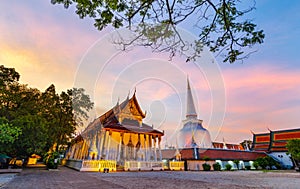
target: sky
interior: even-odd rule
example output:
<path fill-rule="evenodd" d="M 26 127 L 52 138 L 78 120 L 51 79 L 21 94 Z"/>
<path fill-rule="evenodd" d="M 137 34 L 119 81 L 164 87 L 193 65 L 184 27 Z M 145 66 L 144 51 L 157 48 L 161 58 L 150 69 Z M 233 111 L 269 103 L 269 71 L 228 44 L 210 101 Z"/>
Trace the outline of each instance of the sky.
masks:
<path fill-rule="evenodd" d="M 130 98 L 135 91 L 141 107 L 147 114 L 145 122 L 159 129 L 164 130 L 166 134 L 164 141 L 172 145 L 172 139 L 178 130 L 182 127 L 181 120 L 185 118 L 186 104 L 186 81 L 188 76 L 192 87 L 198 118 L 203 120 L 203 126 L 210 131 L 212 140 L 220 142 L 224 140 L 229 143 L 238 143 L 252 138 L 252 133 L 263 133 L 272 130 L 300 128 L 300 63 L 299 59 L 300 39 L 300 2 L 295 0 L 285 1 L 261 0 L 256 2 L 256 9 L 249 16 L 259 27 L 265 31 L 266 36 L 263 44 L 255 47 L 256 52 L 244 61 L 233 64 L 221 63 L 216 56 L 205 50 L 200 60 L 194 63 L 186 63 L 182 57 L 175 57 L 171 62 L 165 53 L 152 53 L 150 49 L 140 48 L 133 48 L 125 52 L 113 45 L 119 34 L 131 35 L 123 29 L 117 31 L 107 28 L 100 32 L 93 25 L 91 19 L 79 19 L 73 8 L 65 9 L 60 5 L 52 5 L 50 1 L 31 0 L 27 1 L 14 0 L 0 2 L 0 64 L 15 68 L 21 75 L 20 82 L 43 91 L 53 83 L 59 93 L 73 87 L 83 87 L 95 103 L 95 108 L 91 113 L 90 121 L 111 109 L 119 101 L 124 101 L 129 94 Z M 191 33 L 192 29 L 183 25 L 181 29 L 182 34 L 189 40 L 195 39 L 195 34 Z"/>

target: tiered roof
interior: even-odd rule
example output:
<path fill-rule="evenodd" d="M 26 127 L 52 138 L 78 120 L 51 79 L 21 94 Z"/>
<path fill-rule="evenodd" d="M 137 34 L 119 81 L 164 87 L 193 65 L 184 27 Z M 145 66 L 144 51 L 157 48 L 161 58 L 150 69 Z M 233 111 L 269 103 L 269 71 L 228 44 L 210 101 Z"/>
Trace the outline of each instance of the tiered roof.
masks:
<path fill-rule="evenodd" d="M 269 133 L 253 134 L 253 137 L 252 150 L 256 151 L 271 152 L 286 152 L 288 151 L 286 147 L 287 141 L 293 139 L 300 139 L 300 128 L 296 128 L 298 129 L 293 129 L 283 130 L 273 131 L 269 130 Z"/>
<path fill-rule="evenodd" d="M 163 132 L 153 128 L 153 126 L 150 126 L 142 122 L 142 120 L 147 115 L 142 110 L 137 100 L 135 93 L 129 100 L 128 96 L 121 104 L 117 103 L 114 107 L 93 121 L 87 128 L 84 132 L 87 132 L 95 128 L 97 129 L 101 128 L 107 130 L 120 132 L 137 133 L 144 133 L 163 136 L 164 134 Z M 119 118 L 123 116 L 122 120 Z"/>
<path fill-rule="evenodd" d="M 240 150 L 245 150 L 243 146 L 240 144 L 227 144 L 226 142 L 226 144 L 219 142 L 212 142 L 213 146 L 213 148 L 220 149 L 225 149 Z"/>

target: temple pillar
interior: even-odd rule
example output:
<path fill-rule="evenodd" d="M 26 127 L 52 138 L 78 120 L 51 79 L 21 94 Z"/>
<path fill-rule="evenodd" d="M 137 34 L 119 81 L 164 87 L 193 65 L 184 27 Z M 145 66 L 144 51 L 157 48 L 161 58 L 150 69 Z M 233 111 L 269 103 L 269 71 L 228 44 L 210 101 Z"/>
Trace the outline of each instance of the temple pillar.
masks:
<path fill-rule="evenodd" d="M 107 135 L 108 131 L 104 130 L 103 133 L 104 136 L 102 146 L 102 148 L 101 146 L 102 150 L 100 159 L 106 159 L 106 154 L 105 154 L 107 139 Z"/>
<path fill-rule="evenodd" d="M 154 136 L 154 160 L 157 161 L 157 156 L 156 143 L 156 136 Z"/>
<path fill-rule="evenodd" d="M 117 161 L 119 162 L 121 158 L 122 158 L 124 157 L 121 157 L 121 153 L 123 140 L 123 135 L 125 134 L 121 133 L 120 132 L 119 145 L 118 154 Z"/>
<path fill-rule="evenodd" d="M 91 133 L 92 137 L 91 135 L 91 145 L 89 149 L 89 159 L 95 160 L 93 159 L 97 158 L 98 152 L 96 145 L 97 135 L 98 134 Z"/>
<path fill-rule="evenodd" d="M 148 161 L 147 158 L 147 153 L 148 155 L 147 150 L 147 137 L 145 133 L 144 136 L 144 146 L 145 152 L 144 157 L 145 157 L 144 161 Z"/>
<path fill-rule="evenodd" d="M 107 155 L 106 154 L 107 158 L 106 159 L 110 158 L 109 157 L 110 149 L 110 145 L 112 136 L 112 132 L 110 131 L 108 131 L 108 141 L 106 153 Z"/>
<path fill-rule="evenodd" d="M 160 161 L 162 161 L 162 157 L 161 146 L 161 136 L 158 137 L 158 141 L 159 155 Z"/>
<path fill-rule="evenodd" d="M 82 144 L 80 155 L 80 159 L 83 159 L 83 156 L 85 148 L 85 139 L 84 141 L 83 139 Z"/>

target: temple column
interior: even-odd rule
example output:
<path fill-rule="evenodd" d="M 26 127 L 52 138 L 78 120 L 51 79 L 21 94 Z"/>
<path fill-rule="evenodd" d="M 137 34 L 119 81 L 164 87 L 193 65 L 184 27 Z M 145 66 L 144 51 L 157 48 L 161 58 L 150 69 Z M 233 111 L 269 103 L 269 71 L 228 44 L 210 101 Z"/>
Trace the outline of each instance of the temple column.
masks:
<path fill-rule="evenodd" d="M 156 136 L 154 136 L 154 160 L 157 161 L 157 157 L 156 144 Z"/>
<path fill-rule="evenodd" d="M 147 161 L 147 137 L 145 133 L 144 135 L 144 147 L 145 151 L 144 158 L 145 156 L 144 161 Z"/>
<path fill-rule="evenodd" d="M 121 154 L 123 139 L 123 133 L 120 133 L 119 145 L 118 154 L 117 161 L 119 162 L 122 157 L 121 158 Z"/>
<path fill-rule="evenodd" d="M 101 159 L 105 159 L 107 158 L 103 156 L 105 155 L 106 157 L 105 150 L 106 150 L 107 136 L 108 131 L 104 130 L 103 133 L 104 137 L 102 145 L 101 149 L 102 148 L 101 152 L 102 150 L 101 155 L 100 159 L 101 157 Z"/>
<path fill-rule="evenodd" d="M 152 143 L 152 139 L 153 141 L 152 135 L 148 135 L 149 140 L 148 138 L 149 144 L 149 159 L 151 162 L 152 158 L 151 158 L 153 155 L 153 150 L 152 146 L 153 148 Z"/>
<path fill-rule="evenodd" d="M 112 135 L 111 137 L 112 133 L 112 132 L 109 131 L 108 134 L 108 141 L 106 155 L 107 153 L 107 158 L 106 159 L 110 158 L 109 157 L 110 150 L 110 146 Z"/>
<path fill-rule="evenodd" d="M 162 161 L 162 157 L 161 146 L 161 136 L 158 137 L 158 141 L 159 155 L 160 161 Z"/>
<path fill-rule="evenodd" d="M 103 147 L 105 140 L 105 130 L 100 130 L 100 135 L 99 150 L 99 158 L 97 159 L 101 159 L 103 154 Z"/>
<path fill-rule="evenodd" d="M 85 139 L 84 141 L 83 139 L 82 144 L 80 155 L 80 159 L 83 159 L 83 156 L 85 148 Z"/>
<path fill-rule="evenodd" d="M 101 138 L 102 140 L 101 134 L 101 130 L 98 130 L 97 133 L 97 138 L 96 143 L 97 141 L 96 145 L 98 153 L 97 155 L 97 159 L 100 159 L 101 155 Z"/>
<path fill-rule="evenodd" d="M 89 159 L 93 159 L 93 161 L 96 157 L 97 159 L 98 152 L 96 144 L 97 140 L 96 142 L 97 138 L 97 134 L 95 135 L 93 135 L 91 138 L 91 144 L 89 152 Z M 94 134 L 93 132 L 91 133 Z"/>

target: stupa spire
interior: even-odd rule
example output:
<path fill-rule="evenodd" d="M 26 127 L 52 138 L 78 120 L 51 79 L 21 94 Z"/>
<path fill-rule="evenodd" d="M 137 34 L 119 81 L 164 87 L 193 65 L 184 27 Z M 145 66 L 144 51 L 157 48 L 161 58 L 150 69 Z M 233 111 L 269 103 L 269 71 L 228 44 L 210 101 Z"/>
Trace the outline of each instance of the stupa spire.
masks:
<path fill-rule="evenodd" d="M 197 118 L 197 115 L 194 103 L 191 89 L 189 81 L 189 79 L 187 76 L 187 105 L 186 118 Z"/>

